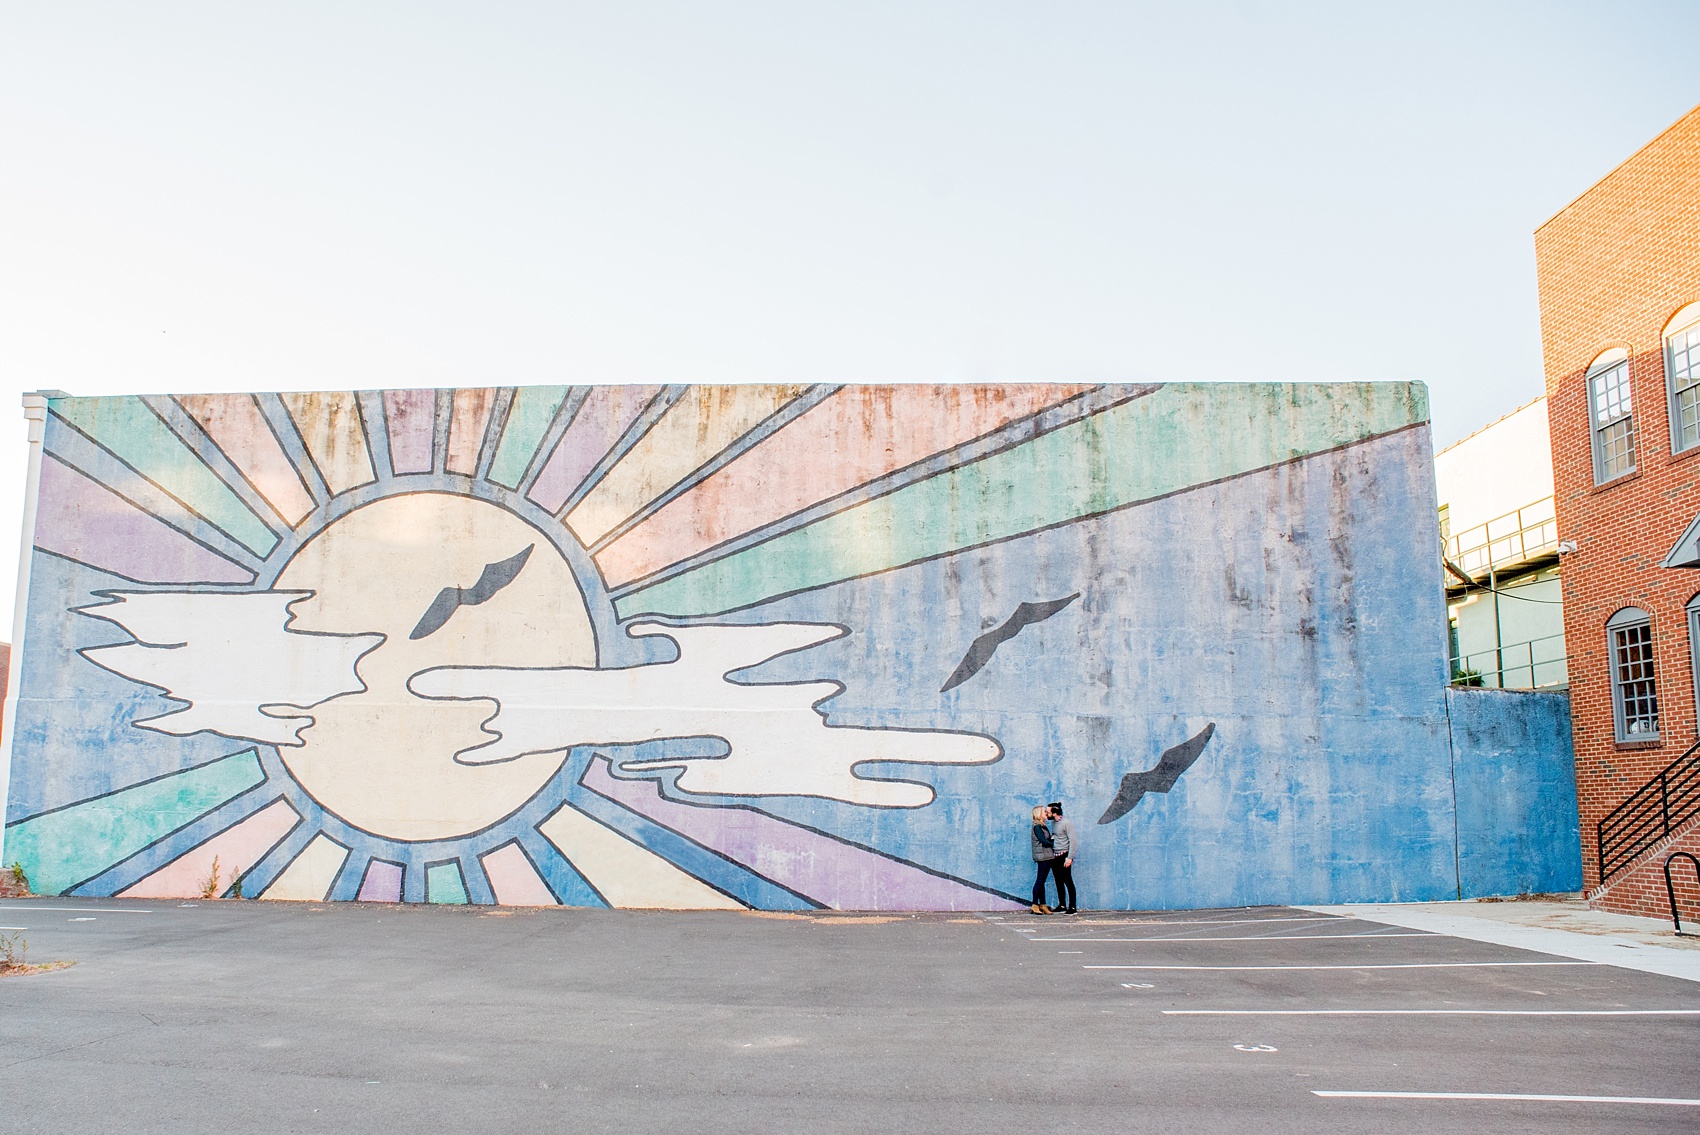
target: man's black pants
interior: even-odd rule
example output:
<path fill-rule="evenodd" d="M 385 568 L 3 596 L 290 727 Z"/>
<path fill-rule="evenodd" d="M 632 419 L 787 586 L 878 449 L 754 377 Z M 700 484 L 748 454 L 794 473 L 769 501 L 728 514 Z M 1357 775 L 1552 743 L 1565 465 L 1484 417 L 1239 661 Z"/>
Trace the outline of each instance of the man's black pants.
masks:
<path fill-rule="evenodd" d="M 1055 879 L 1058 896 L 1057 908 L 1072 911 L 1077 909 L 1076 889 L 1072 877 L 1072 869 L 1060 859 L 1052 862 L 1051 871 Z"/>

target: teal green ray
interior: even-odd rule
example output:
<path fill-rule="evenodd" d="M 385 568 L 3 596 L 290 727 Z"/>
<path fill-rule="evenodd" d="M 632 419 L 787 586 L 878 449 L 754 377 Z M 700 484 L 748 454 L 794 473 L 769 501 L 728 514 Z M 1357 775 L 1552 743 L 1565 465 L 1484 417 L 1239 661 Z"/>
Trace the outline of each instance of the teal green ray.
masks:
<path fill-rule="evenodd" d="M 497 451 L 490 467 L 488 480 L 516 490 L 568 390 L 565 386 L 517 387 Z"/>
<path fill-rule="evenodd" d="M 454 861 L 430 866 L 427 870 L 427 899 L 429 903 L 448 904 L 467 904 L 469 900 L 460 869 Z"/>
<path fill-rule="evenodd" d="M 969 548 L 1243 474 L 1424 422 L 1428 413 L 1426 388 L 1420 383 L 1286 384 L 1173 384 L 1017 446 L 905 487 L 628 595 L 615 604 L 620 618 L 650 613 L 683 617 L 714 614 Z"/>
<path fill-rule="evenodd" d="M 260 556 L 266 555 L 278 544 L 278 538 L 209 467 L 200 460 L 140 399 L 132 396 L 54 399 L 50 406 L 54 413 L 98 443 L 200 515 Z"/>
<path fill-rule="evenodd" d="M 252 749 L 22 820 L 6 827 L 3 858 L 22 865 L 36 894 L 59 894 L 103 872 L 164 837 L 183 828 L 265 780 L 256 751 Z"/>

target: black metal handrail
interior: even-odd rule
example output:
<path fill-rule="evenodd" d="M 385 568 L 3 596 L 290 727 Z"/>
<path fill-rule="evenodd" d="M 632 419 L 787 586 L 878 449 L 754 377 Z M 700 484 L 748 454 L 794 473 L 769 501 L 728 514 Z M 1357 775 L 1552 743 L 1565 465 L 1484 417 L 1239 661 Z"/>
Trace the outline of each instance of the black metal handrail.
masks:
<path fill-rule="evenodd" d="M 1664 876 L 1674 928 L 1675 936 L 1695 936 L 1685 935 L 1681 928 L 1680 915 L 1672 875 L 1672 865 L 1678 858 L 1686 858 L 1695 869 L 1697 884 L 1700 884 L 1700 858 L 1686 851 L 1678 851 L 1666 858 L 1664 865 Z"/>
<path fill-rule="evenodd" d="M 1601 884 L 1689 819 L 1700 812 L 1700 741 L 1597 823 L 1597 849 Z"/>

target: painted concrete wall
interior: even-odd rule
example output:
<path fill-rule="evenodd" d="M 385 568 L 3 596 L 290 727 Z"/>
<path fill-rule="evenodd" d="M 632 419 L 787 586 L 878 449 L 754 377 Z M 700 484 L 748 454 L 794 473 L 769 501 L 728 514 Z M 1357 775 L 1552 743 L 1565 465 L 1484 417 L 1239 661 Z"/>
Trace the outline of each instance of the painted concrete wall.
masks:
<path fill-rule="evenodd" d="M 1462 688 L 1447 692 L 1456 769 L 1460 883 L 1463 897 L 1578 891 L 1582 885 L 1581 851 L 1568 693 Z"/>
<path fill-rule="evenodd" d="M 1029 889 L 1028 810 L 1062 798 L 1082 835 L 1076 872 L 1086 906 L 1163 907 L 1452 896 L 1459 888 L 1435 506 L 1424 390 L 1416 384 L 1141 386 L 867 387 L 560 387 L 54 400 L 48 416 L 20 663 L 4 851 L 48 894 L 181 896 L 239 868 L 247 896 L 676 907 L 979 909 L 1015 905 Z"/>

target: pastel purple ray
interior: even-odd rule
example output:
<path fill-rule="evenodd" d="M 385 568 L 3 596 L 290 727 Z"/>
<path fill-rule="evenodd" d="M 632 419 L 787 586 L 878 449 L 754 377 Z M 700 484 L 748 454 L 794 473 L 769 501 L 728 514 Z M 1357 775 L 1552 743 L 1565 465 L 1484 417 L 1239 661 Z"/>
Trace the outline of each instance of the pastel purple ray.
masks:
<path fill-rule="evenodd" d="M 967 884 L 937 875 L 750 808 L 738 806 L 693 806 L 662 798 L 658 783 L 651 780 L 622 780 L 611 775 L 607 757 L 593 758 L 580 781 L 584 786 L 736 862 L 759 875 L 836 910 L 975 911 L 1017 909 L 1022 905 Z"/>
<path fill-rule="evenodd" d="M 400 865 L 380 860 L 370 860 L 356 901 L 389 902 L 399 902 L 401 898 L 403 869 Z"/>
<path fill-rule="evenodd" d="M 528 493 L 530 498 L 552 514 L 560 508 L 596 463 L 606 454 L 662 387 L 655 385 L 595 387 L 586 398 Z"/>
<path fill-rule="evenodd" d="M 396 474 L 430 472 L 432 468 L 436 391 L 427 390 L 386 390 L 383 394 L 389 436 L 392 471 Z"/>
<path fill-rule="evenodd" d="M 249 583 L 255 574 L 205 547 L 47 453 L 42 463 L 35 547 L 74 559 L 87 565 L 145 583 Z"/>

